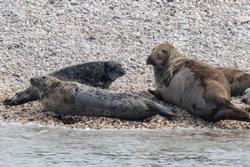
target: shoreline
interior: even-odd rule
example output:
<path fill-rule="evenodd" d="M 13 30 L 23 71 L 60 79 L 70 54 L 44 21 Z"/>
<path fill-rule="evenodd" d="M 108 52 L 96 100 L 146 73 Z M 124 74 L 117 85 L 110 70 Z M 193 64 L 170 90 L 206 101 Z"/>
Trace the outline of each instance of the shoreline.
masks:
<path fill-rule="evenodd" d="M 186 129 L 190 128 L 201 129 L 224 129 L 228 130 L 245 129 L 250 129 L 250 123 L 246 122 L 237 121 L 233 121 L 227 120 L 214 123 L 205 121 L 197 117 L 192 115 L 185 111 L 173 105 L 170 106 L 178 110 L 178 116 L 172 120 L 168 120 L 168 119 L 158 115 L 148 118 L 142 121 L 133 121 L 123 120 L 116 118 L 99 117 L 77 116 L 65 116 L 60 118 L 54 117 L 51 113 L 47 111 L 43 111 L 42 106 L 39 102 L 32 102 L 27 104 L 12 107 L 0 108 L 0 121 L 7 123 L 16 123 L 22 125 L 29 124 L 33 124 L 38 126 L 53 127 L 57 127 L 75 129 L 153 129 L 157 130 L 164 129 L 176 129 L 181 128 Z M 245 107 L 245 109 L 249 109 L 250 106 L 244 105 L 241 107 Z M 234 103 L 238 102 L 234 98 Z"/>
<path fill-rule="evenodd" d="M 177 127 L 173 128 L 174 127 L 159 128 L 155 129 L 143 128 L 139 129 L 137 128 L 131 129 L 133 128 L 124 129 L 126 128 L 117 129 L 119 128 L 102 128 L 98 129 L 90 128 L 78 128 L 63 126 L 43 125 L 35 123 L 30 122 L 26 123 L 22 123 L 14 121 L 7 122 L 3 120 L 0 120 L 0 127 L 3 128 L 8 127 L 6 128 L 13 127 L 28 128 L 32 128 L 41 129 L 41 131 L 46 129 L 65 130 L 87 131 L 105 131 L 103 132 L 115 131 L 119 132 L 120 131 L 136 131 L 140 132 L 147 131 L 151 131 L 156 132 L 154 131 L 171 132 L 196 132 L 215 132 L 240 132 L 244 131 L 248 132 L 248 129 L 238 129 L 240 128 L 232 129 L 224 129 L 216 127 L 210 128 L 205 128 L 207 127 L 202 128 L 196 127 L 189 127 L 185 128 L 181 127 Z"/>

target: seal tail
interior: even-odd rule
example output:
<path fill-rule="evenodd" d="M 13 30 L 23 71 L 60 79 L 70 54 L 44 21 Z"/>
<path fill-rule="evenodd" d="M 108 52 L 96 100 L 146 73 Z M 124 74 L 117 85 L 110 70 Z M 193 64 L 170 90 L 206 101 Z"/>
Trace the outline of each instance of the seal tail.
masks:
<path fill-rule="evenodd" d="M 149 109 L 156 112 L 156 114 L 158 114 L 165 117 L 170 118 L 176 117 L 177 115 L 173 112 L 174 111 L 169 108 L 171 107 L 164 106 L 160 104 L 153 101 L 147 100 L 146 99 L 145 103 Z"/>
<path fill-rule="evenodd" d="M 229 103 L 225 108 L 217 112 L 214 117 L 214 121 L 216 122 L 222 120 L 237 120 L 239 121 L 250 122 L 250 114 L 247 112 L 240 109 L 236 107 L 231 103 Z"/>

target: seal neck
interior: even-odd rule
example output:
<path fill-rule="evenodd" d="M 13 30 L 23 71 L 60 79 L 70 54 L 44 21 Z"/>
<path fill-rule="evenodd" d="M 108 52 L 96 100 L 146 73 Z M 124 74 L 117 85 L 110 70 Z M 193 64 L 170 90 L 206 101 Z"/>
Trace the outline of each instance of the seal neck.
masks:
<path fill-rule="evenodd" d="M 166 50 L 166 55 L 163 60 L 162 59 L 161 65 L 166 67 L 167 66 L 175 65 L 175 64 L 187 59 L 188 59 L 188 58 L 184 56 L 174 48 L 168 48 L 167 52 Z"/>
<path fill-rule="evenodd" d="M 188 58 L 184 56 L 174 48 L 168 48 L 167 52 L 166 50 L 166 54 L 167 54 L 159 65 L 154 67 L 155 71 L 155 76 L 161 76 L 162 74 L 167 72 L 170 75 L 166 75 L 169 77 L 167 78 L 172 78 L 173 73 L 177 66 L 178 68 L 184 61 L 189 60 Z"/>

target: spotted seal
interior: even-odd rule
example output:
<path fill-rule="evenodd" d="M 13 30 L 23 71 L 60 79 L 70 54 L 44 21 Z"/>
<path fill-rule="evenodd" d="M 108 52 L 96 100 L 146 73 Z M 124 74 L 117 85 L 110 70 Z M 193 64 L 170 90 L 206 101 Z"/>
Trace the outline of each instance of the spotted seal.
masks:
<path fill-rule="evenodd" d="M 113 61 L 95 61 L 93 62 L 89 62 L 70 66 L 60 69 L 48 74 L 50 76 L 52 76 L 65 81 L 73 81 L 88 85 L 107 89 L 111 84 L 113 82 L 118 78 L 124 75 L 125 75 L 125 71 L 122 66 L 118 63 Z M 4 103 L 6 105 L 18 105 L 26 103 L 30 101 L 33 101 L 38 99 L 38 94 L 37 90 L 33 87 L 31 86 L 23 91 L 16 93 L 14 97 L 5 100 Z"/>
<path fill-rule="evenodd" d="M 129 120 L 141 120 L 154 115 L 159 114 L 166 117 L 171 118 L 175 116 L 175 113 L 168 108 L 151 100 L 133 95 L 125 93 L 116 93 L 106 90 L 85 85 L 76 82 L 62 81 L 56 78 L 47 76 L 40 76 L 42 77 L 31 78 L 30 81 L 31 85 L 35 87 L 38 91 L 40 99 L 45 109 L 57 115 L 72 115 L 91 116 L 95 116 L 112 117 Z"/>
<path fill-rule="evenodd" d="M 165 100 L 181 107 L 185 109 L 189 112 L 198 116 L 205 120 L 214 122 L 222 120 L 233 120 L 250 121 L 249 113 L 242 110 L 233 105 L 230 101 L 231 99 L 230 86 L 227 79 L 221 71 L 210 65 L 189 58 L 183 55 L 173 46 L 167 42 L 156 46 L 152 51 L 151 54 L 147 59 L 147 64 L 153 65 L 155 81 L 156 83 L 156 90 L 154 93 L 160 96 Z"/>

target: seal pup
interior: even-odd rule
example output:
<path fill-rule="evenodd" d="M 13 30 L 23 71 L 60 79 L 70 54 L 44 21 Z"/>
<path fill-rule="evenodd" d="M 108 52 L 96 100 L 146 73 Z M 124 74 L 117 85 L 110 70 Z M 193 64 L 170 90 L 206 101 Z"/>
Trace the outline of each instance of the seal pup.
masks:
<path fill-rule="evenodd" d="M 241 102 L 242 102 L 246 104 L 250 105 L 250 88 L 247 88 L 244 92 L 242 99 L 241 97 Z"/>
<path fill-rule="evenodd" d="M 122 119 L 131 120 L 141 120 L 146 118 L 158 114 L 170 118 L 174 117 L 175 113 L 170 110 L 170 108 L 166 107 L 151 100 L 133 95 L 124 93 L 115 93 L 110 91 L 81 84 L 76 82 L 72 82 L 62 81 L 56 78 L 47 76 L 40 76 L 42 77 L 31 78 L 30 81 L 31 85 L 35 87 L 38 91 L 40 99 L 45 109 L 57 115 L 70 115 L 93 116 L 114 117 Z"/>
<path fill-rule="evenodd" d="M 122 66 L 119 63 L 111 61 L 93 61 L 95 62 L 91 62 L 74 65 L 70 66 L 60 69 L 48 74 L 49 76 L 53 76 L 59 79 L 66 81 L 73 81 L 88 85 L 107 89 L 117 78 L 122 77 L 126 73 Z M 30 101 L 33 101 L 38 99 L 39 98 L 37 90 L 33 87 L 32 86 L 22 91 L 17 93 L 11 98 L 4 101 L 5 106 L 6 105 L 18 105 L 26 103 Z"/>
<path fill-rule="evenodd" d="M 155 81 L 156 81 L 156 89 L 154 93 L 160 96 L 166 101 L 177 105 L 185 109 L 189 112 L 196 115 L 205 120 L 214 122 L 227 119 L 232 120 L 250 121 L 249 113 L 241 110 L 235 106 L 229 101 L 231 100 L 230 87 L 228 81 L 221 71 L 207 64 L 194 60 L 182 55 L 176 48 L 167 42 L 155 47 L 152 51 L 146 62 L 148 64 L 153 65 Z"/>
<path fill-rule="evenodd" d="M 242 96 L 245 90 L 250 87 L 250 74 L 245 71 L 235 69 L 227 67 L 218 67 L 217 69 L 221 71 L 227 79 L 229 83 L 231 91 L 231 96 Z"/>

